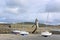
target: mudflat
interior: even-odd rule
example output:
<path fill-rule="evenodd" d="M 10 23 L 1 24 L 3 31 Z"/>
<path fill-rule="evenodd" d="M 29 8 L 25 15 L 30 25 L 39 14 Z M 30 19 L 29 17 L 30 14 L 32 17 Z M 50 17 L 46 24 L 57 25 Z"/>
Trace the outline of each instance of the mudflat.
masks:
<path fill-rule="evenodd" d="M 0 34 L 0 40 L 60 40 L 60 35 L 53 35 L 49 37 L 44 37 L 39 34 L 31 34 L 24 36 L 17 34 L 19 35 L 13 34 Z"/>

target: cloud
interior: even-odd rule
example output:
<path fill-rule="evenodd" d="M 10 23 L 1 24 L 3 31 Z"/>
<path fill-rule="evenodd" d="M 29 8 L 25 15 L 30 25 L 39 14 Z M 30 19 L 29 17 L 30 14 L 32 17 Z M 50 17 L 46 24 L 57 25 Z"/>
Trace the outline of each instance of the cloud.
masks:
<path fill-rule="evenodd" d="M 20 8 L 27 6 L 28 3 L 26 2 L 29 0 L 8 0 L 7 2 L 7 6 L 10 7 L 22 7 Z"/>
<path fill-rule="evenodd" d="M 0 18 L 1 20 L 0 21 L 3 22 L 22 22 L 29 21 L 27 22 L 32 21 L 33 22 L 37 17 L 40 23 L 46 23 L 47 19 L 47 15 L 49 12 L 48 23 L 49 24 L 60 24 L 60 20 L 59 22 L 60 18 L 59 20 L 60 14 L 60 1 L 58 0 L 52 0 L 54 1 L 50 0 L 0 0 Z M 56 22 L 56 20 L 57 20 L 57 21 Z"/>
<path fill-rule="evenodd" d="M 6 8 L 6 12 L 14 13 L 17 14 L 19 9 L 17 8 Z"/>
<path fill-rule="evenodd" d="M 50 0 L 46 6 L 46 12 L 60 12 L 60 1 L 58 0 Z"/>

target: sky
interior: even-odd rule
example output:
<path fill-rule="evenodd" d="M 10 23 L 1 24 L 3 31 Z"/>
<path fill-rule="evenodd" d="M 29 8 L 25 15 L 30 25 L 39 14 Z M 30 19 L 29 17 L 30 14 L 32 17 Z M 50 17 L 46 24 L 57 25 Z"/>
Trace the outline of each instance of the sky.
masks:
<path fill-rule="evenodd" d="M 40 23 L 44 23 L 54 25 L 60 25 L 60 0 L 0 0 L 0 22 L 2 23 L 6 22 L 10 23 L 19 22 L 35 22 L 33 21 L 37 18 L 38 19 Z M 47 19 L 47 15 L 48 17 L 48 23 L 46 23 Z M 49 17 L 48 15 L 49 12 Z"/>

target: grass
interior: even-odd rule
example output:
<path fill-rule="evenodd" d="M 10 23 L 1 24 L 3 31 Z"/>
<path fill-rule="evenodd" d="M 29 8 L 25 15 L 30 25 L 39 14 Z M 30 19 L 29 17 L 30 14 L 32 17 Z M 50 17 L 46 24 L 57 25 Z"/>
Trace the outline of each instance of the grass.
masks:
<path fill-rule="evenodd" d="M 35 25 L 32 29 L 33 24 L 12 24 L 10 29 L 7 24 L 6 26 L 2 25 L 2 27 L 0 24 L 0 33 L 10 33 L 12 29 L 13 30 L 24 30 L 30 32 L 31 32 L 35 29 Z M 50 31 L 50 29 L 53 29 L 60 28 L 60 27 L 55 27 L 51 26 L 53 27 L 47 27 L 47 30 L 46 27 L 40 27 L 37 29 L 37 33 L 38 31 L 39 33 L 46 30 Z"/>

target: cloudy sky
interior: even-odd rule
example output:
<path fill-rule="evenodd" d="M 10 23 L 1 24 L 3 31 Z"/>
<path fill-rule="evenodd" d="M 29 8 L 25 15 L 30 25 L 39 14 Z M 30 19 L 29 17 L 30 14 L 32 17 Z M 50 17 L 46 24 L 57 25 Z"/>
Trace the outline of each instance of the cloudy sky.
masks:
<path fill-rule="evenodd" d="M 60 1 L 58 0 L 0 0 L 0 22 L 9 22 L 7 23 L 12 22 L 34 22 L 34 21 L 37 17 L 40 23 L 46 23 L 47 20 L 47 16 L 49 12 L 48 20 L 48 24 L 53 24 L 57 25 L 60 24 Z"/>

